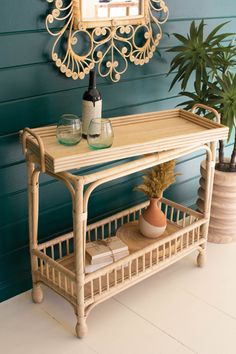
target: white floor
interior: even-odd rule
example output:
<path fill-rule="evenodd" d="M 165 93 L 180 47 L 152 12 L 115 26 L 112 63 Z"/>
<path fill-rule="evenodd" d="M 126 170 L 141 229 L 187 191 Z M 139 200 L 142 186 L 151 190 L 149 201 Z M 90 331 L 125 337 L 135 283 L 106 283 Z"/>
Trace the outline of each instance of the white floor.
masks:
<path fill-rule="evenodd" d="M 67 302 L 48 289 L 44 287 L 44 302 L 40 305 L 36 305 L 31 302 L 30 291 L 0 304 L 0 353 L 5 354 L 91 354 L 95 353 L 104 354 L 187 354 L 191 353 L 206 354 L 236 354 L 236 243 L 227 245 L 220 245 L 208 244 L 208 264 L 202 269 L 195 267 L 195 255 L 191 255 L 167 269 L 97 306 L 91 313 L 88 319 L 89 334 L 85 339 L 79 340 L 74 335 L 75 319 L 72 308 Z"/>

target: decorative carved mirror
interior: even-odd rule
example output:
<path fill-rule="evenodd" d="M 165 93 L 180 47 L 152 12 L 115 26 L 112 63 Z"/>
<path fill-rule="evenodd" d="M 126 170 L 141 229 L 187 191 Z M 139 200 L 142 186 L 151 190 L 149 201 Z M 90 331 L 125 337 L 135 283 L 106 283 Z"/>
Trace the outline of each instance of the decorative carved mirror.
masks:
<path fill-rule="evenodd" d="M 52 50 L 52 59 L 65 75 L 74 79 L 83 79 L 86 74 L 97 64 L 99 74 L 103 77 L 110 76 L 111 80 L 115 82 L 120 80 L 121 75 L 127 70 L 129 60 L 136 65 L 142 65 L 149 62 L 162 36 L 161 26 L 168 18 L 168 8 L 163 0 L 46 0 L 53 5 L 53 9 L 46 19 L 46 26 L 49 33 L 56 38 Z M 58 23 L 63 22 L 62 28 Z M 61 29 L 53 31 L 58 27 Z"/>

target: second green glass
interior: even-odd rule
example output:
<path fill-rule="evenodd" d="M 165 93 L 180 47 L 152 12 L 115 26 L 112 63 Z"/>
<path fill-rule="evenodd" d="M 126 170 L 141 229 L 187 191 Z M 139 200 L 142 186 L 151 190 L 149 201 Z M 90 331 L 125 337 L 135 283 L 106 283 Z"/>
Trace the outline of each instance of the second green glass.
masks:
<path fill-rule="evenodd" d="M 66 114 L 62 115 L 58 123 L 56 133 L 58 142 L 66 146 L 72 146 L 77 144 L 80 142 L 82 135 L 82 129 L 81 122 L 78 116 L 71 114 Z"/>
<path fill-rule="evenodd" d="M 114 135 L 111 122 L 109 119 L 103 119 L 97 118 L 92 120 L 90 124 L 88 129 L 87 140 L 89 147 L 94 150 L 103 149 L 111 147 L 113 142 L 114 136 Z"/>

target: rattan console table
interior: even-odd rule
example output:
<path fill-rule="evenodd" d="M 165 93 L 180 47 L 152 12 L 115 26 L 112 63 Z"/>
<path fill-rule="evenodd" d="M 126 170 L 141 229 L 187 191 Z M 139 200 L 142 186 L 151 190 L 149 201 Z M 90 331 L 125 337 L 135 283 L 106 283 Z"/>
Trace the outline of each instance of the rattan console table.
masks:
<path fill-rule="evenodd" d="M 207 235 L 214 173 L 216 144 L 219 139 L 226 139 L 229 130 L 222 125 L 201 117 L 191 112 L 176 109 L 173 110 L 112 118 L 115 139 L 112 147 L 104 150 L 90 151 L 85 140 L 73 147 L 65 147 L 57 143 L 55 135 L 57 127 L 51 126 L 34 129 L 25 128 L 20 134 L 28 170 L 29 210 L 29 230 L 33 288 L 32 297 L 34 302 L 39 303 L 44 299 L 40 283 L 45 284 L 70 302 L 74 308 L 77 319 L 76 334 L 80 338 L 86 335 L 87 331 L 86 319 L 91 309 L 100 302 L 157 272 L 196 250 L 198 251 L 197 265 L 203 266 L 205 259 Z M 105 183 L 154 166 L 161 163 L 202 149 L 206 151 L 207 161 L 207 171 L 204 212 L 200 213 L 163 198 L 162 206 L 168 218 L 168 236 L 157 240 L 143 249 L 136 251 L 114 263 L 89 274 L 85 274 L 85 248 L 86 242 L 115 235 L 118 227 L 130 221 L 137 220 L 143 209 L 147 206 L 148 202 L 137 205 L 93 224 L 87 226 L 87 213 L 89 197 L 95 188 Z M 39 176 L 41 171 L 63 182 L 71 194 L 73 209 L 73 231 L 45 243 L 38 243 L 38 210 Z M 92 166 L 120 159 L 120 165 L 85 175 L 78 175 L 79 169 L 86 166 Z M 128 162 L 121 159 L 136 157 Z M 71 173 L 72 169 L 77 169 L 77 174 Z"/>

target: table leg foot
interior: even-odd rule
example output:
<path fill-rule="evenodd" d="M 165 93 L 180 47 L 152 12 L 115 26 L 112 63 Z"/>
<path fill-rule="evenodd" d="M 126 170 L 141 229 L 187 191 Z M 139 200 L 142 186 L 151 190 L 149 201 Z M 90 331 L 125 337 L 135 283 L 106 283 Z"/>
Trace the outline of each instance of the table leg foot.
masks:
<path fill-rule="evenodd" d="M 43 292 L 41 286 L 38 284 L 34 284 L 33 287 L 32 292 L 31 296 L 32 294 L 32 299 L 34 303 L 38 303 L 38 304 L 42 303 L 43 299 Z"/>
<path fill-rule="evenodd" d="M 202 253 L 202 251 L 200 252 L 199 253 L 197 257 L 197 263 L 198 267 L 204 267 L 206 263 L 206 255 L 204 251 Z"/>
<path fill-rule="evenodd" d="M 78 338 L 82 338 L 86 336 L 88 332 L 88 328 L 86 322 L 86 318 L 78 318 L 78 321 L 75 328 L 76 334 Z"/>

